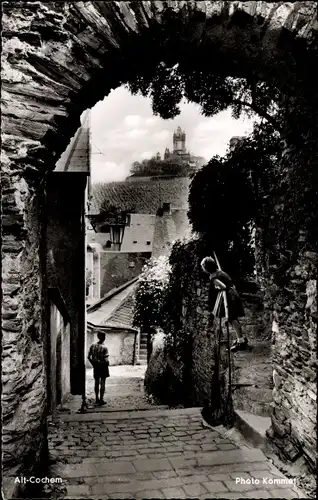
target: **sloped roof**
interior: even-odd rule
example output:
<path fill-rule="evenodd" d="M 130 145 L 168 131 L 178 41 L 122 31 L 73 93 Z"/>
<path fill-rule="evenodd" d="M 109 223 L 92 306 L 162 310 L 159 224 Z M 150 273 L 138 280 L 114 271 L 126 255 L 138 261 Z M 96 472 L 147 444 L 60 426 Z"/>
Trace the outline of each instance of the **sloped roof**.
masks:
<path fill-rule="evenodd" d="M 188 196 L 190 181 L 189 177 L 181 177 L 177 178 L 156 180 L 143 180 L 132 182 L 123 181 L 119 182 L 92 184 L 92 197 L 89 211 L 90 215 L 99 214 L 101 205 L 104 201 L 108 201 L 112 205 L 118 206 L 121 210 L 125 210 L 140 214 L 156 214 L 157 210 L 164 203 L 170 203 L 172 208 L 188 208 Z"/>
<path fill-rule="evenodd" d="M 83 115 L 81 127 L 77 130 L 75 134 L 72 138 L 68 146 L 57 162 L 55 167 L 54 172 L 77 172 L 89 174 L 90 172 L 90 112 L 88 109 Z"/>
<path fill-rule="evenodd" d="M 103 303 L 95 310 L 91 312 L 87 312 L 87 322 L 95 326 L 112 326 L 133 328 L 132 324 L 133 320 L 133 295 L 136 284 L 136 281 Z M 127 304 L 125 303 L 128 298 Z"/>
<path fill-rule="evenodd" d="M 105 324 L 110 325 L 116 325 L 120 326 L 124 325 L 133 328 L 134 297 L 134 293 L 135 285 L 129 293 L 112 313 L 108 318 Z"/>

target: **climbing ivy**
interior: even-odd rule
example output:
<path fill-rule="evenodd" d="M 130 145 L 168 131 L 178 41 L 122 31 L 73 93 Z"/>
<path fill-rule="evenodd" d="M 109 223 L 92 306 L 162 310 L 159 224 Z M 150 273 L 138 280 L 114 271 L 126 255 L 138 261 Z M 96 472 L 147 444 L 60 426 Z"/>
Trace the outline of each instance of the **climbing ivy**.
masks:
<path fill-rule="evenodd" d="M 165 289 L 169 280 L 170 270 L 170 266 L 167 257 L 162 256 L 157 259 L 152 259 L 144 266 L 142 274 L 140 275 L 135 294 L 134 326 L 145 329 L 158 327 L 162 327 L 162 311 Z"/>

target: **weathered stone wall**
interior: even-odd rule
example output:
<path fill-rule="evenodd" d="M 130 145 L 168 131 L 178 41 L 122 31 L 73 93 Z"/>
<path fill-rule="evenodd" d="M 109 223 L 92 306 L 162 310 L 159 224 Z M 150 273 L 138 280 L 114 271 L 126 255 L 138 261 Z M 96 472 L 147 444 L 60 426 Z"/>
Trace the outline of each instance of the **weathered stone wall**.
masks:
<path fill-rule="evenodd" d="M 154 233 L 152 254 L 155 258 L 161 255 L 165 255 L 169 254 L 172 245 L 174 241 L 190 235 L 191 231 L 190 224 L 187 215 L 187 209 L 171 209 L 169 213 L 165 213 L 156 216 Z M 173 199 L 172 201 L 171 205 L 173 205 Z"/>
<path fill-rule="evenodd" d="M 43 204 L 43 188 L 21 178 L 3 152 L 1 181 L 2 187 L 2 288 L 3 294 L 2 311 L 2 418 L 3 470 L 18 476 L 20 470 L 26 473 L 32 473 L 39 462 L 45 463 L 46 445 L 45 441 L 46 429 L 45 423 L 46 405 L 46 341 L 47 335 L 45 311 L 40 306 L 45 303 L 46 278 L 45 273 L 45 257 L 43 249 L 43 222 L 40 215 Z M 19 149 L 15 150 L 14 141 L 11 141 L 12 149 L 19 155 Z"/>
<path fill-rule="evenodd" d="M 304 453 L 309 464 L 314 468 L 316 461 L 317 381 L 317 321 L 317 268 L 318 254 L 311 252 L 305 252 L 300 255 L 296 266 L 290 269 L 287 274 L 291 285 L 280 289 L 276 288 L 272 330 L 273 334 L 273 350 L 274 386 L 273 395 L 274 403 L 272 411 L 272 427 L 269 434 L 278 450 L 281 457 L 295 460 Z"/>
<path fill-rule="evenodd" d="M 233 399 L 235 409 L 241 410 L 261 416 L 269 416 L 273 399 L 272 394 L 273 383 L 272 378 L 272 346 L 270 326 L 266 312 L 263 305 L 263 294 L 258 292 L 257 294 L 241 293 L 245 311 L 245 317 L 241 318 L 242 330 L 244 335 L 248 338 L 250 347 L 248 351 L 236 352 L 233 364 L 233 384 L 239 384 L 233 387 Z"/>
<path fill-rule="evenodd" d="M 237 409 L 246 409 L 250 405 L 250 411 L 260 414 L 266 414 L 261 412 L 263 402 L 267 404 L 272 400 L 269 379 L 272 373 L 271 364 L 271 342 L 265 332 L 263 317 L 264 312 L 260 296 L 249 294 L 242 294 L 245 312 L 245 316 L 240 319 L 244 335 L 248 337 L 252 352 L 238 353 L 232 358 L 231 366 L 233 383 L 241 382 L 262 385 L 257 394 L 249 389 L 243 390 L 246 407 L 242 408 L 242 389 L 233 391 L 233 400 Z M 192 332 L 192 399 L 193 403 L 201 405 L 209 401 L 211 394 L 211 380 L 215 365 L 213 357 L 213 351 L 218 334 L 219 320 L 215 321 L 214 326 L 215 330 L 210 329 L 209 322 L 208 286 L 206 277 L 197 267 L 196 279 L 187 291 L 185 296 L 191 299 L 185 299 L 183 309 L 183 327 Z M 249 355 L 249 380 L 246 379 L 246 373 L 242 373 L 245 359 Z M 223 319 L 221 325 L 222 330 L 221 341 L 227 341 L 227 332 Z M 266 362 L 266 370 L 262 369 L 261 364 L 265 362 L 263 356 L 259 356 L 260 345 L 264 347 Z M 226 345 L 221 348 L 223 363 L 228 359 L 225 351 Z M 230 343 L 236 338 L 235 333 L 230 325 Z M 254 348 L 258 351 L 253 356 Z M 258 400 L 259 406 L 254 402 Z"/>
<path fill-rule="evenodd" d="M 100 296 L 102 297 L 114 288 L 118 287 L 140 275 L 143 267 L 149 259 L 151 254 L 147 252 L 136 253 L 132 252 L 113 252 L 100 252 L 100 279 L 101 289 Z"/>
<path fill-rule="evenodd" d="M 314 64 L 302 63 L 305 40 L 316 34 L 316 2 L 275 3 L 257 2 L 127 2 L 103 2 L 5 2 L 3 6 L 2 29 L 2 119 L 3 263 L 3 388 L 4 458 L 7 463 L 20 464 L 25 460 L 33 464 L 44 440 L 43 421 L 45 407 L 46 379 L 44 364 L 47 314 L 45 271 L 41 263 L 43 246 L 41 242 L 41 195 L 46 172 L 53 169 L 55 163 L 78 127 L 81 113 L 126 79 L 127 72 L 142 73 L 144 67 L 158 58 L 189 62 L 201 60 L 210 63 L 213 52 L 213 72 L 243 77 L 252 72 L 256 77 L 268 79 L 287 95 L 305 94 L 308 78 L 313 79 Z"/>

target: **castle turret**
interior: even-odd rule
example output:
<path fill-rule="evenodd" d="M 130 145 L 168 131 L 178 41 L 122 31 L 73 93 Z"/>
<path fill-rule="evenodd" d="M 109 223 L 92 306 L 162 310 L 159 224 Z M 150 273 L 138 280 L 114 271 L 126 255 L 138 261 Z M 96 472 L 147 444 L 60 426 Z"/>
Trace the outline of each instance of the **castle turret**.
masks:
<path fill-rule="evenodd" d="M 164 155 L 164 159 L 167 160 L 170 156 L 170 150 L 167 148 L 166 147 Z"/>
<path fill-rule="evenodd" d="M 173 135 L 173 152 L 179 154 L 185 154 L 186 152 L 186 148 L 185 144 L 186 140 L 186 135 L 184 131 L 179 126 Z"/>

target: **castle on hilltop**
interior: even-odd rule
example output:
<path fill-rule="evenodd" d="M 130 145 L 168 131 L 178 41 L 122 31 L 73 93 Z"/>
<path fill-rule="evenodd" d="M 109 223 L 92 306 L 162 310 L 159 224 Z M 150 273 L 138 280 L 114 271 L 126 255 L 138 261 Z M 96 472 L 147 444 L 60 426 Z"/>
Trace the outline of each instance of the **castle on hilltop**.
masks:
<path fill-rule="evenodd" d="M 179 127 L 173 132 L 173 151 L 171 151 L 166 147 L 163 160 L 175 160 L 180 163 L 185 165 L 186 164 L 190 166 L 195 168 L 199 168 L 204 165 L 206 161 L 203 157 L 197 156 L 192 155 L 186 148 L 186 133 Z M 158 151 L 156 158 L 157 160 L 161 160 L 161 156 Z"/>

